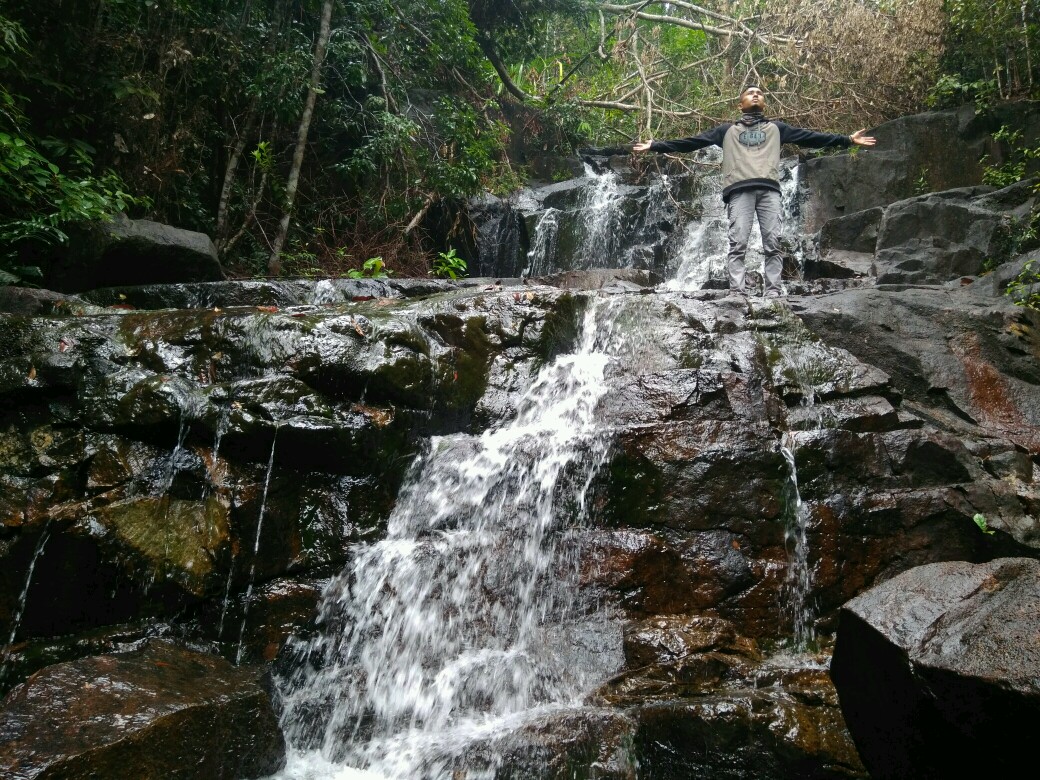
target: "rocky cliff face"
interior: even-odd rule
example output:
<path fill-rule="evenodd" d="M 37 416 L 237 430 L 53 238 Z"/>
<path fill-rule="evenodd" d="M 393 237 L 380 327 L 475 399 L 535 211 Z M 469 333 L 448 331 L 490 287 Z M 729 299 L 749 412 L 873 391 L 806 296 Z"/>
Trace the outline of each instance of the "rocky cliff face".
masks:
<path fill-rule="evenodd" d="M 474 741 L 455 766 L 494 766 L 499 777 L 785 778 L 866 776 L 843 720 L 826 667 L 840 607 L 870 587 L 925 563 L 1040 557 L 1040 491 L 1033 471 L 1040 453 L 1040 314 L 1005 297 L 1006 282 L 1032 255 L 1014 255 L 994 273 L 981 273 L 1009 230 L 1035 206 L 1030 188 L 999 191 L 956 179 L 957 190 L 913 196 L 874 181 L 893 161 L 872 153 L 811 161 L 802 212 L 819 232 L 784 301 L 724 297 L 723 291 L 661 286 L 636 250 L 624 264 L 648 269 L 552 275 L 526 282 L 493 278 L 458 285 L 378 282 L 218 283 L 96 291 L 77 298 L 8 296 L 13 313 L 0 315 L 0 629 L 5 689 L 49 665 L 135 648 L 158 636 L 244 665 L 273 663 L 281 680 L 303 661 L 285 648 L 288 637 L 321 633 L 313 618 L 323 589 L 368 544 L 382 538 L 412 462 L 434 436 L 479 435 L 515 420 L 520 400 L 542 368 L 576 349 L 583 317 L 596 300 L 611 299 L 622 347 L 609 359 L 595 417 L 610 445 L 584 491 L 576 580 L 606 617 L 598 634 L 563 629 L 557 642 L 617 647 L 616 660 L 578 707 L 538 716 L 506 735 Z M 910 118 L 884 132 L 911 161 L 939 119 Z M 844 213 L 829 215 L 825 171 L 842 164 L 873 172 L 843 179 Z M 24 711 L 25 688 L 0 710 L 0 722 Z M 563 527 L 574 508 L 559 507 Z"/>

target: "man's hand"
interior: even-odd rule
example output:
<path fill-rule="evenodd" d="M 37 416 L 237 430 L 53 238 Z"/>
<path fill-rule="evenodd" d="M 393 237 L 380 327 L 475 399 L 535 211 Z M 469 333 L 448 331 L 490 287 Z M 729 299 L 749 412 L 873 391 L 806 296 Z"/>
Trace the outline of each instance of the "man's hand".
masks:
<path fill-rule="evenodd" d="M 849 136 L 849 137 L 853 144 L 870 147 L 875 145 L 876 141 L 875 137 L 864 135 L 867 129 L 860 129 Z"/>
<path fill-rule="evenodd" d="M 646 141 L 638 142 L 632 146 L 632 152 L 644 152 L 649 150 L 653 140 Z"/>

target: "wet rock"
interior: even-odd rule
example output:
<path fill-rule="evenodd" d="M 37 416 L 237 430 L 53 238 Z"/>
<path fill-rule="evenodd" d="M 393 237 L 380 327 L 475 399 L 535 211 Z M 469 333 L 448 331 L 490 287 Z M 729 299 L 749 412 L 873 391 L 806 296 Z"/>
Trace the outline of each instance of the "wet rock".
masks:
<path fill-rule="evenodd" d="M 35 672 L 52 665 L 98 655 L 121 652 L 138 646 L 151 637 L 166 637 L 172 633 L 169 625 L 148 620 L 116 626 L 107 626 L 78 633 L 65 634 L 60 636 L 30 639 L 9 644 L 3 649 L 0 667 L 0 697 Z"/>
<path fill-rule="evenodd" d="M 605 780 L 634 780 L 641 775 L 631 750 L 634 722 L 618 711 L 585 708 L 548 714 L 485 746 L 471 747 L 459 764 L 469 769 L 487 764 L 493 767 L 493 775 L 496 780 L 571 780 L 577 777 L 593 777 Z M 489 748 L 494 759 L 483 758 L 482 753 Z"/>
<path fill-rule="evenodd" d="M 528 236 L 522 214 L 515 207 L 514 199 L 500 199 L 487 192 L 472 199 L 467 205 L 468 217 L 476 228 L 476 262 L 470 264 L 468 271 L 477 276 L 520 277 L 527 265 Z"/>
<path fill-rule="evenodd" d="M 1032 559 L 997 559 L 981 565 L 962 562 L 937 563 L 912 569 L 861 594 L 842 608 L 831 670 L 847 723 L 872 778 L 941 778 L 979 774 L 1016 775 L 1028 758 L 1028 746 L 1040 723 L 1040 651 L 1036 643 L 1040 581 L 1040 562 Z"/>
<path fill-rule="evenodd" d="M 1040 452 L 1040 318 L 1035 311 L 1012 305 L 1006 298 L 996 298 L 984 287 L 969 286 L 952 289 L 876 290 L 847 291 L 818 299 L 804 299 L 792 307 L 810 329 L 831 346 L 845 348 L 861 361 L 884 371 L 904 400 L 904 407 L 957 434 L 984 435 L 983 429 L 1013 441 L 1033 453 Z"/>
<path fill-rule="evenodd" d="M 84 301 L 104 307 L 150 310 L 161 309 L 224 309 L 238 307 L 274 307 L 298 314 L 353 302 L 420 297 L 466 287 L 481 286 L 485 283 L 476 278 L 451 281 L 438 279 L 350 278 L 329 279 L 253 280 L 106 287 L 87 291 L 81 296 Z"/>
<path fill-rule="evenodd" d="M 274 662 L 290 636 L 302 634 L 311 624 L 316 614 L 319 598 L 327 580 L 308 580 L 284 578 L 260 584 L 250 592 L 221 603 L 215 600 L 205 604 L 194 619 L 198 628 L 199 636 L 215 643 L 224 657 L 244 663 Z"/>
<path fill-rule="evenodd" d="M 811 682 L 804 677 L 800 685 L 788 680 L 774 688 L 735 688 L 699 698 L 652 701 L 638 708 L 634 714 L 638 722 L 635 743 L 641 778 L 660 780 L 684 780 L 691 777 L 708 777 L 729 780 L 782 780 L 793 777 L 814 779 L 868 777 L 847 734 L 837 703 L 828 700 L 826 684 L 820 680 Z"/>
<path fill-rule="evenodd" d="M 91 532 L 112 536 L 113 544 L 127 548 L 144 559 L 140 564 L 153 578 L 174 583 L 192 596 L 199 597 L 216 588 L 213 579 L 217 556 L 229 541 L 229 506 L 220 496 L 212 496 L 203 502 L 178 501 L 167 496 L 141 497 L 109 504 L 83 519 L 83 524 L 90 526 L 95 523 L 105 530 Z"/>
<path fill-rule="evenodd" d="M 9 286 L 0 286 L 0 313 L 30 316 L 61 315 L 95 313 L 97 308 L 79 297 L 66 295 L 50 290 Z"/>
<path fill-rule="evenodd" d="M 818 256 L 806 262 L 803 276 L 807 280 L 822 278 L 849 278 L 871 276 L 874 271 L 873 266 L 879 228 L 884 210 L 880 208 L 871 208 L 828 220 L 820 230 Z"/>
<path fill-rule="evenodd" d="M 234 668 L 220 659 L 153 640 L 140 650 L 91 658 L 48 667 L 11 692 L 0 707 L 0 766 L 5 777 L 22 779 L 60 777 L 94 777 L 177 778 L 205 780 L 216 778 L 252 778 L 272 773 L 284 765 L 284 742 L 268 697 L 252 668 Z"/>

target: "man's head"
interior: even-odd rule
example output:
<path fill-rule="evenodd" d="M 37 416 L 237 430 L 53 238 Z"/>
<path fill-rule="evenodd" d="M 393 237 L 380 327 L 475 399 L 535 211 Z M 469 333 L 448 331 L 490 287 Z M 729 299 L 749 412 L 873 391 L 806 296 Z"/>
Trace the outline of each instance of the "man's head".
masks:
<path fill-rule="evenodd" d="M 758 86 L 752 85 L 745 88 L 740 95 L 739 106 L 742 112 L 763 112 L 765 108 L 765 98 L 764 93 Z"/>

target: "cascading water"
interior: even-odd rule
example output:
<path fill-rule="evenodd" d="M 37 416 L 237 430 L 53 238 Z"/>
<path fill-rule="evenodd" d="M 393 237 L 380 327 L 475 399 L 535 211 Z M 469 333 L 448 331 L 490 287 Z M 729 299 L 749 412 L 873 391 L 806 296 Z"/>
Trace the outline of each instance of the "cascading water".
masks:
<path fill-rule="evenodd" d="M 552 263 L 555 258 L 559 227 L 559 211 L 550 208 L 545 210 L 537 222 L 531 248 L 527 256 L 527 263 L 521 275 L 525 277 L 535 277 L 545 275 L 552 271 Z"/>
<path fill-rule="evenodd" d="M 443 779 L 493 777 L 498 759 L 492 745 L 498 737 L 543 714 L 577 704 L 589 688 L 609 675 L 620 661 L 618 643 L 604 638 L 605 610 L 579 588 L 580 529 L 587 514 L 586 491 L 607 454 L 611 434 L 595 416 L 607 388 L 606 373 L 622 347 L 613 312 L 618 299 L 593 299 L 587 310 L 579 349 L 546 365 L 520 401 L 514 420 L 482 434 L 436 437 L 413 466 L 390 519 L 386 540 L 356 548 L 351 565 L 326 590 L 319 612 L 320 636 L 289 645 L 294 669 L 280 684 L 283 724 L 292 753 L 284 778 L 348 777 L 345 766 L 362 767 L 383 777 Z M 576 642 L 575 637 L 592 635 L 596 641 Z"/>
<path fill-rule="evenodd" d="M 798 484 L 795 436 L 790 432 L 786 432 L 780 446 L 780 450 L 788 465 L 789 471 L 788 499 L 785 535 L 785 545 L 787 550 L 788 564 L 784 587 L 784 607 L 789 616 L 792 629 L 792 649 L 800 652 L 809 648 L 815 637 L 813 622 L 814 613 L 809 599 L 811 576 L 807 530 L 809 516 L 801 498 Z"/>
<path fill-rule="evenodd" d="M 585 170 L 593 185 L 586 190 L 585 199 L 579 208 L 582 230 L 582 241 L 576 254 L 580 269 L 611 265 L 617 250 L 623 198 L 620 189 L 620 180 L 616 173 L 609 169 L 602 173 L 597 173 L 586 163 Z"/>
<path fill-rule="evenodd" d="M 269 487 L 273 469 L 279 428 L 276 424 L 274 431 L 266 472 L 258 517 L 252 557 L 247 584 L 247 589 L 244 597 L 242 617 L 239 632 L 236 656 L 236 663 L 240 663 L 242 659 L 244 644 L 243 642 L 254 583 L 258 556 Z M 222 629 L 223 616 L 220 624 Z"/>
<path fill-rule="evenodd" d="M 8 671 L 11 654 L 11 649 L 15 641 L 21 623 L 34 573 L 37 563 L 43 552 L 50 537 L 50 526 L 48 522 L 38 541 L 31 557 L 24 584 L 20 593 L 12 618 L 10 630 L 6 648 L 0 660 L 0 686 L 4 681 Z"/>
<path fill-rule="evenodd" d="M 543 276 L 564 268 L 575 269 L 616 266 L 615 258 L 618 250 L 624 200 L 618 175 L 614 171 L 596 172 L 586 164 L 586 175 L 578 202 L 572 213 L 550 207 L 545 209 L 536 222 L 525 267 L 520 275 L 526 277 Z M 561 232 L 565 232 L 573 245 L 567 244 L 571 256 L 561 263 L 560 256 Z"/>
<path fill-rule="evenodd" d="M 809 649 L 816 638 L 813 623 L 815 615 L 814 607 L 809 598 L 812 581 L 812 569 L 809 557 L 808 531 L 809 514 L 802 501 L 798 484 L 797 457 L 798 433 L 793 430 L 786 430 L 781 437 L 780 451 L 788 465 L 789 475 L 785 522 L 785 542 L 788 564 L 783 593 L 783 609 L 790 621 L 792 633 L 792 650 L 804 651 Z M 813 428 L 822 428 L 822 419 L 816 413 L 816 384 L 814 380 L 816 357 L 811 344 L 796 343 L 787 347 L 784 351 L 790 370 L 790 376 L 794 379 L 800 393 L 799 405 L 810 412 L 807 420 L 815 418 Z"/>

